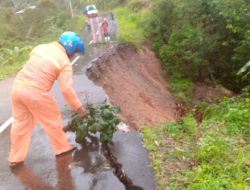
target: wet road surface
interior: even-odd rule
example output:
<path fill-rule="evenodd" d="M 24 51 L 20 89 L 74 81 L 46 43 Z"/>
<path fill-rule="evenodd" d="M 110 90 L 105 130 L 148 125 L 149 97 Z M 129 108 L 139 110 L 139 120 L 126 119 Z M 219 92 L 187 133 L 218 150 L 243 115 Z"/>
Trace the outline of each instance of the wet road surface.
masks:
<path fill-rule="evenodd" d="M 73 153 L 59 158 L 55 157 L 47 136 L 38 123 L 34 129 L 28 154 L 22 166 L 18 169 L 10 170 L 8 163 L 8 158 L 10 147 L 10 126 L 0 134 L 0 154 L 1 158 L 0 167 L 0 190 L 47 189 L 64 189 L 68 190 L 72 189 L 91 190 L 120 190 L 127 189 L 115 174 L 114 170 L 111 166 L 109 161 L 104 155 L 105 150 L 98 140 L 98 134 L 94 136 L 88 136 L 82 144 L 75 143 L 75 134 L 71 132 L 66 132 L 71 144 L 75 144 L 77 148 Z M 140 132 L 116 132 L 113 137 L 114 145 L 109 145 L 112 154 L 117 158 L 117 162 L 122 165 L 124 175 L 131 179 L 134 185 L 140 187 L 145 190 L 154 190 L 155 186 L 151 167 L 149 167 L 149 161 L 146 150 L 141 146 Z M 87 27 L 79 34 L 84 40 L 86 46 L 86 53 L 73 65 L 74 75 L 73 73 L 74 88 L 79 99 L 84 103 L 87 95 L 89 100 L 95 103 L 102 103 L 107 101 L 107 96 L 101 87 L 96 86 L 89 80 L 85 74 L 86 69 L 91 66 L 91 63 L 111 48 L 113 48 L 116 44 L 117 25 L 116 21 L 109 21 L 110 34 L 111 42 L 92 45 L 86 45 L 91 41 L 92 37 L 91 31 Z M 13 82 L 13 78 L 9 78 L 0 82 L 0 93 L 1 105 L 0 124 L 2 125 L 5 121 L 11 117 L 10 89 Z M 51 91 L 56 99 L 62 114 L 63 124 L 66 125 L 73 113 L 72 109 L 69 107 L 61 95 L 59 85 L 56 81 Z M 101 22 L 103 17 L 100 17 Z"/>

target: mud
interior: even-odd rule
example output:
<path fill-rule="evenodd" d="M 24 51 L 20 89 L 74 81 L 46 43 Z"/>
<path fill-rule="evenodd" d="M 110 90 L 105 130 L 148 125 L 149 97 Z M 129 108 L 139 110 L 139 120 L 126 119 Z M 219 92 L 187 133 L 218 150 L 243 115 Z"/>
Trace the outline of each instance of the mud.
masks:
<path fill-rule="evenodd" d="M 126 124 L 130 127 L 130 130 L 138 130 L 143 126 L 147 125 L 150 126 L 167 120 L 170 121 L 175 121 L 173 107 L 175 102 L 171 94 L 167 89 L 167 81 L 161 74 L 163 70 L 158 59 L 156 57 L 153 51 L 145 45 L 141 50 L 135 51 L 130 49 L 124 44 L 120 44 L 109 51 L 94 62 L 93 62 L 91 67 L 87 69 L 86 73 L 90 80 L 91 80 L 97 85 L 102 87 L 109 97 L 109 100 L 112 105 L 119 105 L 121 108 L 121 113 L 118 115 L 122 120 Z"/>

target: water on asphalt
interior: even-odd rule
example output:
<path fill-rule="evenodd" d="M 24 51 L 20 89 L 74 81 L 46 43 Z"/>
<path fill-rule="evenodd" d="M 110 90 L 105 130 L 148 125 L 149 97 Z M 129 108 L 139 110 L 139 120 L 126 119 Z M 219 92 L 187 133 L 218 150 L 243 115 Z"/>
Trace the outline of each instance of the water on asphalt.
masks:
<path fill-rule="evenodd" d="M 0 173 L 0 190 L 45 189 L 59 189 L 104 190 L 121 190 L 126 189 L 125 185 L 115 176 L 113 169 L 104 154 L 104 150 L 98 140 L 98 135 L 94 136 L 88 136 L 82 144 L 75 143 L 75 134 L 71 132 L 66 132 L 71 144 L 75 144 L 78 148 L 71 154 L 57 159 L 54 155 L 48 137 L 39 124 L 35 125 L 28 154 L 22 166 L 17 169 L 11 170 L 8 166 L 8 158 L 10 147 L 10 126 L 0 134 L 0 155 L 2 159 L 0 163 L 1 172 Z M 94 45 L 86 45 L 92 40 L 92 33 L 87 27 L 79 34 L 84 41 L 86 52 L 84 56 L 77 60 L 73 67 L 74 72 L 73 76 L 74 86 L 77 95 L 82 102 L 86 104 L 86 96 L 92 103 L 102 103 L 107 102 L 108 97 L 102 88 L 93 84 L 85 74 L 86 69 L 91 66 L 92 62 L 118 43 L 116 41 L 117 28 L 116 21 L 112 19 L 109 26 L 111 43 L 102 43 Z M 112 148 L 116 155 L 121 160 L 128 158 L 126 162 L 130 178 L 137 178 L 137 184 L 147 190 L 154 190 L 154 182 L 152 173 L 146 151 L 142 148 L 139 135 L 131 134 L 138 143 L 126 148 L 122 147 L 129 143 L 119 142 L 120 136 L 118 133 L 113 136 L 117 138 L 115 145 L 120 145 Z M 61 95 L 59 85 L 56 81 L 51 91 L 56 99 L 62 114 L 63 125 L 66 125 L 73 113 L 72 109 L 69 107 Z M 5 112 L 4 117 L 0 118 L 0 124 L 4 123 L 11 115 L 11 104 L 9 98 L 13 78 L 1 81 L 0 86 L 7 85 L 4 81 L 8 82 L 8 86 L 7 90 L 3 92 L 1 101 L 4 100 L 1 104 L 1 113 Z M 139 159 L 136 155 L 136 149 L 143 152 Z M 129 157 L 134 158 L 138 166 L 133 166 L 133 161 Z M 123 153 L 118 151 L 123 149 Z M 108 15 L 102 15 L 107 17 L 109 19 Z M 140 160 L 141 165 L 137 163 Z M 141 171 L 141 174 L 137 173 Z"/>

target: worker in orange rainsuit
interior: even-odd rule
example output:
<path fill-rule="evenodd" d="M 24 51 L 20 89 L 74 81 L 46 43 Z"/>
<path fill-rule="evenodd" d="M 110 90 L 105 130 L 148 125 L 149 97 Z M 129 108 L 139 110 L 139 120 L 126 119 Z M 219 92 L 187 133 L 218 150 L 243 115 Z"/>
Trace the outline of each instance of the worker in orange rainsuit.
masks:
<path fill-rule="evenodd" d="M 72 67 L 69 59 L 77 52 L 84 54 L 84 44 L 81 39 L 76 33 L 68 31 L 60 35 L 59 42 L 39 45 L 32 50 L 30 54 L 30 58 L 16 76 L 12 89 L 11 95 L 13 118 L 11 130 L 11 149 L 9 159 L 10 167 L 15 167 L 21 164 L 24 160 L 28 151 L 32 133 L 36 121 L 38 121 L 48 136 L 55 155 L 62 155 L 75 149 L 75 147 L 69 144 L 67 137 L 63 130 L 61 115 L 60 111 L 55 100 L 50 92 L 55 80 L 59 80 L 62 95 L 67 102 L 80 117 L 84 117 L 87 113 L 86 110 L 77 97 L 72 86 Z"/>
<path fill-rule="evenodd" d="M 101 25 L 103 34 L 104 35 L 104 39 L 106 42 L 110 40 L 108 29 L 108 23 L 106 18 L 104 18 L 104 20 Z"/>

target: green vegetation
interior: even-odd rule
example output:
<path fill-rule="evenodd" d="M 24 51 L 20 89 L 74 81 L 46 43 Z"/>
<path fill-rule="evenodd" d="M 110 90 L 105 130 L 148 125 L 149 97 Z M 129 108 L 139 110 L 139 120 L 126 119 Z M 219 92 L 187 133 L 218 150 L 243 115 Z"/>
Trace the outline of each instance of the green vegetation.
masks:
<path fill-rule="evenodd" d="M 147 38 L 145 30 L 145 27 L 143 27 L 144 22 L 142 22 L 148 14 L 147 12 L 150 6 L 150 1 L 146 1 L 134 0 L 132 1 L 128 1 L 128 4 L 127 2 L 125 7 L 123 3 L 122 2 L 122 7 L 121 5 L 115 8 L 113 12 L 118 20 L 119 24 L 118 25 L 119 34 L 118 32 L 118 41 L 123 42 L 133 49 L 139 49 L 143 43 L 147 42 Z"/>
<path fill-rule="evenodd" d="M 13 50 L 6 48 L 4 48 L 0 49 L 0 64 L 1 62 L 0 69 L 0 80 L 5 78 L 5 76 L 8 76 L 16 72 L 22 67 L 23 63 L 27 60 L 28 56 L 28 54 L 30 51 L 32 47 L 33 46 L 24 46 L 23 48 L 19 49 L 18 47 L 14 47 L 14 49 Z"/>
<path fill-rule="evenodd" d="M 89 113 L 86 117 L 82 118 L 81 118 L 77 115 L 73 115 L 72 119 L 64 129 L 64 131 L 71 131 L 76 132 L 76 142 L 81 144 L 87 136 L 89 132 L 94 134 L 98 132 L 100 133 L 100 142 L 102 143 L 106 142 L 113 143 L 112 138 L 113 138 L 113 134 L 116 130 L 116 126 L 121 122 L 120 118 L 114 115 L 120 113 L 120 107 L 118 106 L 114 106 L 110 107 L 109 105 L 105 104 L 101 104 L 95 105 L 88 103 L 85 107 Z"/>
<path fill-rule="evenodd" d="M 119 35 L 119 40 L 136 49 L 140 48 L 143 43 L 149 43 L 164 67 L 165 71 L 170 77 L 168 89 L 173 93 L 176 101 L 188 107 L 192 98 L 192 89 L 197 81 L 216 85 L 221 84 L 239 95 L 232 98 L 225 98 L 211 105 L 201 102 L 199 106 L 199 118 L 191 110 L 185 116 L 178 119 L 176 123 L 165 122 L 154 126 L 146 126 L 142 128 L 144 146 L 148 149 L 154 171 L 158 189 L 169 189 L 173 190 L 194 189 L 215 190 L 219 189 L 240 190 L 250 190 L 250 150 L 249 146 L 250 140 L 250 132 L 249 128 L 250 118 L 250 70 L 249 58 L 250 42 L 249 32 L 250 28 L 249 19 L 250 5 L 248 0 L 191 0 L 187 1 L 181 0 L 146 0 L 142 1 L 136 0 L 98 0 L 94 1 L 88 0 L 76 0 L 71 2 L 74 11 L 82 14 L 83 7 L 90 4 L 95 4 L 99 11 L 106 11 L 113 10 L 118 21 Z M 85 17 L 75 15 L 73 19 L 67 18 L 65 1 L 58 0 L 2 0 L 0 10 L 0 75 L 1 79 L 18 70 L 27 58 L 29 51 L 35 44 L 56 40 L 62 31 L 69 30 L 78 32 L 82 29 Z M 80 127 L 77 132 L 77 141 L 81 142 L 87 130 L 95 133 L 100 126 L 92 127 L 89 122 L 101 119 L 90 115 L 85 119 L 74 123 L 76 131 L 79 122 Z M 16 11 L 37 3 L 37 9 L 27 9 L 22 16 L 14 15 Z M 112 142 L 111 132 L 108 136 L 103 135 L 102 141 Z M 100 115 L 100 108 L 92 108 L 98 110 Z M 114 131 L 114 127 L 112 127 L 112 136 Z"/>
<path fill-rule="evenodd" d="M 75 1 L 71 0 L 73 9 L 79 10 L 83 11 L 83 8 L 88 5 L 95 5 L 99 12 L 107 12 L 111 10 L 112 10 L 118 6 L 121 6 L 125 4 L 126 2 L 126 0 L 93 0 L 73 0 Z M 59 1 L 61 0 L 56 0 Z"/>
<path fill-rule="evenodd" d="M 194 84 L 189 80 L 182 78 L 180 74 L 173 74 L 170 79 L 168 88 L 170 92 L 172 92 L 174 96 L 176 101 L 179 102 L 180 102 L 186 106 L 189 106 L 189 102 L 190 102 L 192 98 L 192 94 L 193 86 Z"/>
<path fill-rule="evenodd" d="M 142 43 L 145 41 L 144 34 L 143 35 L 144 31 L 143 28 L 138 27 L 138 23 L 140 20 L 141 19 L 140 16 L 129 9 L 127 8 L 119 8 L 115 9 L 115 16 L 116 14 L 119 20 L 118 30 L 119 30 L 118 40 L 124 42 L 129 46 L 136 49 L 140 48 Z"/>
<path fill-rule="evenodd" d="M 197 130 L 197 123 L 194 116 L 190 114 L 182 118 L 181 122 L 177 124 L 168 122 L 159 124 L 153 127 L 146 126 L 141 129 L 143 135 L 144 145 L 149 151 L 150 156 L 155 173 L 155 177 L 157 182 L 157 189 L 176 189 L 180 190 L 185 189 L 230 189 L 234 190 L 243 189 L 250 189 L 250 182 L 249 178 L 250 174 L 250 149 L 249 145 L 250 139 L 249 127 L 250 119 L 250 107 L 245 104 L 245 97 L 238 97 L 236 98 L 226 98 L 218 104 L 206 105 L 200 106 L 204 113 L 204 119 L 202 123 L 199 135 L 197 156 L 198 160 L 198 166 L 194 166 L 195 155 L 194 151 L 195 143 L 195 137 Z"/>
<path fill-rule="evenodd" d="M 53 41 L 57 41 L 61 33 L 68 30 L 75 31 L 77 34 L 81 31 L 85 24 L 85 16 L 81 15 L 76 15 L 71 19 L 69 19 L 65 9 L 60 9 L 58 4 L 53 0 L 41 0 L 37 1 L 30 1 L 37 4 L 35 9 L 29 8 L 25 9 L 24 13 L 18 14 L 13 14 L 19 9 L 18 4 L 20 7 L 25 6 L 29 6 L 23 1 L 10 1 L 3 1 L 1 5 L 11 6 L 9 7 L 1 7 L 0 16 L 1 25 L 0 28 L 0 80 L 4 79 L 7 76 L 9 76 L 21 69 L 22 65 L 27 61 L 30 50 L 36 45 Z"/>
<path fill-rule="evenodd" d="M 142 128 L 144 146 L 148 149 L 157 184 L 157 189 L 176 189 L 180 190 L 187 189 L 230 189 L 234 190 L 243 189 L 250 189 L 250 157 L 249 150 L 250 135 L 249 131 L 250 115 L 249 81 L 249 49 L 250 39 L 248 34 L 250 25 L 247 20 L 250 7 L 248 1 L 227 1 L 213 0 L 209 1 L 199 0 L 184 1 L 180 0 L 176 1 L 172 0 L 168 1 L 162 0 L 158 1 L 145 1 L 138 6 L 139 1 L 129 1 L 125 7 L 113 10 L 119 22 L 119 39 L 137 48 L 148 40 L 165 68 L 165 73 L 170 74 L 168 89 L 172 92 L 176 100 L 189 108 L 192 97 L 192 89 L 197 81 L 216 85 L 221 84 L 240 94 L 232 98 L 225 98 L 211 105 L 201 102 L 199 108 L 204 122 L 199 123 L 196 115 L 189 111 L 186 116 L 179 119 L 177 123 L 160 123 L 156 126 L 146 126 Z M 135 26 L 132 30 L 135 38 L 131 33 L 131 25 Z M 138 42 L 137 35 L 143 35 Z"/>
<path fill-rule="evenodd" d="M 199 0 L 184 1 L 182 0 L 138 1 L 134 0 L 127 3 L 126 7 L 119 8 L 114 11 L 119 21 L 119 40 L 127 42 L 131 45 L 133 42 L 136 47 L 144 40 L 150 42 L 157 55 L 168 73 L 172 75 L 178 73 L 183 78 L 191 79 L 194 82 L 203 82 L 212 81 L 213 84 L 220 84 L 233 91 L 239 93 L 243 87 L 249 85 L 249 73 L 247 80 L 243 80 L 235 74 L 249 61 L 250 40 L 249 35 L 250 26 L 248 21 L 249 17 L 250 5 L 246 0 L 234 1 L 209 0 L 211 1 Z M 138 41 L 138 35 L 143 35 Z"/>

